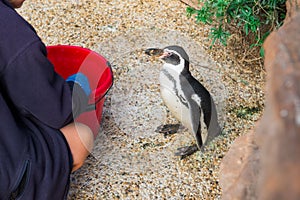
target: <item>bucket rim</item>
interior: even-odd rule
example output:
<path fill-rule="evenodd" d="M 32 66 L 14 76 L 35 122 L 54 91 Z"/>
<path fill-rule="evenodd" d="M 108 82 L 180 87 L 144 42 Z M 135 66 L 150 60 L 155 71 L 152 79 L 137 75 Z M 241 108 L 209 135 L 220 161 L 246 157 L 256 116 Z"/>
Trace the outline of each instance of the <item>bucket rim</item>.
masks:
<path fill-rule="evenodd" d="M 57 49 L 75 49 L 86 52 L 88 54 L 93 54 L 98 57 L 104 60 L 105 61 L 106 68 L 110 69 L 109 70 L 109 75 L 111 75 L 107 78 L 105 78 L 105 80 L 100 86 L 96 88 L 91 92 L 91 96 L 95 98 L 93 98 L 93 103 L 88 104 L 86 111 L 96 110 L 96 104 L 100 102 L 106 95 L 109 91 L 113 85 L 114 81 L 114 79 L 112 67 L 110 63 L 105 57 L 98 53 L 88 48 L 83 47 L 74 45 L 61 44 L 57 44 L 55 45 L 50 45 L 46 46 L 47 52 L 48 55 L 48 49 L 52 50 Z"/>

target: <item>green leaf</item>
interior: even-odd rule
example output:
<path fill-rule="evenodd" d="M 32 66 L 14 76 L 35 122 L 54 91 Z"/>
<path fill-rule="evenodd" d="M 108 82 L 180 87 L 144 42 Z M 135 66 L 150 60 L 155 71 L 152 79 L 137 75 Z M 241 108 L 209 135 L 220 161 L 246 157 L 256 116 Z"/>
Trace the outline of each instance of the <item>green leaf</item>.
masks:
<path fill-rule="evenodd" d="M 197 10 L 191 7 L 187 7 L 186 10 L 187 15 L 189 18 L 197 12 Z"/>
<path fill-rule="evenodd" d="M 263 58 L 265 56 L 265 52 L 263 46 L 261 46 L 260 51 L 260 56 Z"/>
<path fill-rule="evenodd" d="M 266 37 L 264 35 L 281 26 L 285 17 L 286 10 L 285 5 L 285 0 L 199 0 L 199 3 L 202 2 L 202 6 L 199 10 L 189 7 L 186 8 L 186 13 L 188 17 L 195 15 L 195 21 L 198 23 L 210 24 L 212 27 L 209 37 L 212 41 L 212 46 L 218 41 L 224 45 L 226 45 L 227 39 L 232 32 L 235 32 L 234 27 L 243 31 L 244 35 L 246 36 L 252 33 L 256 40 L 253 44 L 250 45 L 251 48 L 255 46 L 261 47 Z M 272 29 L 268 29 L 267 27 L 272 27 Z"/>

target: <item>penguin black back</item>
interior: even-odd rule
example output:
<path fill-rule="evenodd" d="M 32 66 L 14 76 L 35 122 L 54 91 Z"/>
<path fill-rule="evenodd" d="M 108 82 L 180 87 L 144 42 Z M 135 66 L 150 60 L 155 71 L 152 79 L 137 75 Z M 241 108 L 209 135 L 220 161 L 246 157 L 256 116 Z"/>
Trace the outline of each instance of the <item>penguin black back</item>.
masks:
<path fill-rule="evenodd" d="M 207 89 L 198 81 L 192 76 L 190 72 L 186 72 L 186 73 L 181 75 L 180 78 L 182 82 L 185 81 L 186 81 L 190 84 L 193 91 L 196 94 L 200 97 L 202 98 L 201 103 L 201 109 L 203 110 L 204 120 L 205 123 L 206 125 L 208 129 L 211 121 L 211 113 L 212 109 L 211 108 L 212 104 L 211 100 L 211 96 Z M 183 92 L 185 93 L 189 93 L 189 94 L 192 93 L 184 90 Z M 186 94 L 187 97 L 189 95 L 187 94 Z M 189 75 L 186 74 L 188 73 Z"/>

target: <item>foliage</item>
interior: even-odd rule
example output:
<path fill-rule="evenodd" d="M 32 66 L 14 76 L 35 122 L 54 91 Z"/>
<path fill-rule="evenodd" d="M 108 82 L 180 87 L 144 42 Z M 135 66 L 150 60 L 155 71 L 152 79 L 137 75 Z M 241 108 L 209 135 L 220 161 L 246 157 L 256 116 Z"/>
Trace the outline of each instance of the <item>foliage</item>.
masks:
<path fill-rule="evenodd" d="M 240 107 L 236 108 L 232 110 L 236 115 L 238 118 L 247 119 L 252 119 L 253 116 L 258 113 L 261 112 L 262 108 L 258 107 Z"/>
<path fill-rule="evenodd" d="M 187 7 L 187 15 L 190 17 L 194 15 L 197 23 L 203 23 L 212 25 L 210 36 L 213 46 L 217 40 L 218 41 L 226 46 L 228 37 L 231 35 L 235 27 L 239 27 L 246 36 L 252 33 L 255 39 L 251 46 L 261 46 L 264 40 L 271 31 L 281 26 L 285 17 L 285 0 L 198 0 L 201 7 L 200 9 L 195 9 L 191 7 Z"/>

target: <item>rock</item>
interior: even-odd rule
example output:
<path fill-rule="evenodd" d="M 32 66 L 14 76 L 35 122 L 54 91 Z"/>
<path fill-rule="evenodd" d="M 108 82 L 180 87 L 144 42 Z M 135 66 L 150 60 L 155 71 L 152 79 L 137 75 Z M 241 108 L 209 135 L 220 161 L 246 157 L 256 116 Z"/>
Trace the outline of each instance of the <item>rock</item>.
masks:
<path fill-rule="evenodd" d="M 262 148 L 262 157 L 261 164 L 262 168 L 261 175 L 261 181 L 258 186 L 258 190 L 260 194 L 260 199 L 300 199 L 300 175 L 299 171 L 300 167 L 300 79 L 300 53 L 299 49 L 300 43 L 300 13 L 294 13 L 292 18 L 287 21 L 277 32 L 273 32 L 267 39 L 264 44 L 265 52 L 265 64 L 268 74 L 267 89 L 268 93 L 267 100 L 267 106 L 261 123 L 261 127 L 257 132 L 257 140 Z"/>
<path fill-rule="evenodd" d="M 287 10 L 286 17 L 284 23 L 287 24 L 291 18 L 292 19 L 297 13 L 298 11 L 299 13 L 300 7 L 300 0 L 287 0 L 286 2 L 286 6 Z"/>
<path fill-rule="evenodd" d="M 264 44 L 265 54 L 265 66 L 267 71 L 266 102 L 266 106 L 262 118 L 254 131 L 236 140 L 222 162 L 220 169 L 220 182 L 223 192 L 222 199 L 236 199 L 247 200 L 251 199 L 274 200 L 279 200 L 283 199 L 296 200 L 300 199 L 300 175 L 299 171 L 300 167 L 300 53 L 299 49 L 300 43 L 300 11 L 300 0 L 289 0 L 287 3 L 287 17 L 283 25 L 279 30 L 272 33 L 267 39 Z"/>
<path fill-rule="evenodd" d="M 223 195 L 221 199 L 226 200 L 242 199 L 245 200 L 256 199 L 256 192 L 254 187 L 253 189 L 253 183 L 256 182 L 259 156 L 258 151 L 258 147 L 254 141 L 254 131 L 252 131 L 245 135 L 240 137 L 232 144 L 231 148 L 224 158 L 220 166 L 220 174 L 223 176 L 220 176 L 220 185 L 223 191 L 222 190 Z M 237 181 L 241 184 L 236 184 Z"/>

